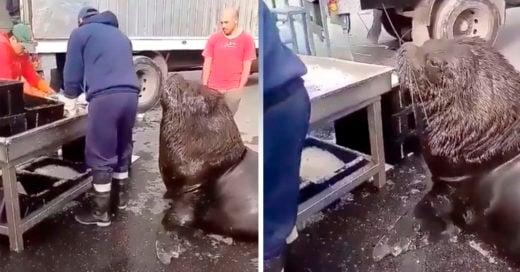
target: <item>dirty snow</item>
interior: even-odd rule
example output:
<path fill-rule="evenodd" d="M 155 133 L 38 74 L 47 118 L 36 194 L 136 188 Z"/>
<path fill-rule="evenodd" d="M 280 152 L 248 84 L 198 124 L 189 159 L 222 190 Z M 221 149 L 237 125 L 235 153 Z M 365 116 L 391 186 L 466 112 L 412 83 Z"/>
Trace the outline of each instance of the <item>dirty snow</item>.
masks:
<path fill-rule="evenodd" d="M 342 168 L 346 164 L 334 155 L 327 151 L 316 147 L 308 147 L 303 150 L 302 154 L 300 171 L 300 175 L 305 181 L 314 182 L 322 182 L 326 179 L 334 175 L 334 172 Z"/>
<path fill-rule="evenodd" d="M 306 66 L 307 68 L 307 74 L 304 75 L 303 78 L 305 82 L 305 86 L 309 93 L 311 99 L 318 96 L 331 91 L 344 87 L 352 83 L 354 80 L 353 76 L 341 71 L 336 68 L 326 68 L 319 65 L 310 64 Z"/>
<path fill-rule="evenodd" d="M 487 250 L 483 249 L 480 244 L 472 240 L 470 241 L 469 242 L 469 246 L 478 252 L 483 256 L 488 259 L 488 262 L 494 264 L 498 263 L 497 262 L 495 258 L 491 256 L 491 253 Z"/>
<path fill-rule="evenodd" d="M 299 229 L 297 230 L 302 230 L 312 225 L 321 221 L 325 218 L 325 214 L 323 212 L 319 212 L 309 216 L 307 219 L 299 223 L 297 227 Z"/>
<path fill-rule="evenodd" d="M 215 246 L 219 243 L 224 243 L 228 245 L 232 245 L 233 243 L 233 239 L 230 237 L 225 237 L 221 235 L 213 234 L 209 234 L 208 237 L 212 239 L 212 245 Z"/>

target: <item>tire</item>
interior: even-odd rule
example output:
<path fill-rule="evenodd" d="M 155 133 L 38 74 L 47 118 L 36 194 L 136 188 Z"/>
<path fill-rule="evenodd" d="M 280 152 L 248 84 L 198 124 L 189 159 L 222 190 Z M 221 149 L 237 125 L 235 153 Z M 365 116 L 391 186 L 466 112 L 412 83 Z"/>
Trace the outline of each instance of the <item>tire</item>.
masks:
<path fill-rule="evenodd" d="M 403 41 L 411 41 L 412 19 L 401 15 L 396 13 L 395 9 L 386 9 L 386 13 L 383 9 L 382 19 L 381 20 L 383 27 L 387 33 L 397 39 L 398 39 L 400 36 Z M 392 28 L 392 23 L 395 28 L 396 29 Z M 397 36 L 396 31 L 399 35 L 399 37 Z"/>
<path fill-rule="evenodd" d="M 139 94 L 138 111 L 139 113 L 143 113 L 155 107 L 159 101 L 162 89 L 163 78 L 161 70 L 157 64 L 150 58 L 145 56 L 134 56 L 133 60 L 135 69 L 141 85 L 141 89 Z"/>
<path fill-rule="evenodd" d="M 442 39 L 440 38 L 451 39 L 461 37 L 471 37 L 478 36 L 486 40 L 492 45 L 495 43 L 500 25 L 501 17 L 498 8 L 488 0 L 467 0 L 463 1 L 457 0 L 443 0 L 439 5 L 432 17 L 431 30 L 431 36 L 435 39 Z"/>

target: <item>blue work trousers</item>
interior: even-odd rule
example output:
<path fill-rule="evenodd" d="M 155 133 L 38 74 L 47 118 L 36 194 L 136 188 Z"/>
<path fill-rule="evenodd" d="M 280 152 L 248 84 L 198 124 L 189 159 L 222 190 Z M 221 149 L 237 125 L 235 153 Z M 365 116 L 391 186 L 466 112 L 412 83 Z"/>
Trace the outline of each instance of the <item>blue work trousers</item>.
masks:
<path fill-rule="evenodd" d="M 302 152 L 306 135 L 308 131 L 310 112 L 310 101 L 302 79 L 298 78 L 264 95 L 264 219 L 264 259 L 267 260 L 282 253 L 288 237 L 296 223 L 298 203 L 299 186 L 300 182 L 299 172 Z"/>

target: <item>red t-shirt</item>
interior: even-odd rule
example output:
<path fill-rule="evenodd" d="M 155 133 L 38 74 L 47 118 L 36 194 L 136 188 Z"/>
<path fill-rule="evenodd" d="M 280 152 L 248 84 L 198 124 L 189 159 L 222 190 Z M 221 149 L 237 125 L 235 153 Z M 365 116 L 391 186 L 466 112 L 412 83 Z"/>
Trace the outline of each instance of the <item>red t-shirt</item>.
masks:
<path fill-rule="evenodd" d="M 212 58 L 212 62 L 208 82 L 208 87 L 222 91 L 238 88 L 240 84 L 241 76 L 243 69 L 243 65 L 244 61 L 252 61 L 256 59 L 256 51 L 253 38 L 248 34 L 243 32 L 233 39 L 228 39 L 223 32 L 219 32 L 212 35 L 209 39 L 203 52 L 203 56 Z"/>

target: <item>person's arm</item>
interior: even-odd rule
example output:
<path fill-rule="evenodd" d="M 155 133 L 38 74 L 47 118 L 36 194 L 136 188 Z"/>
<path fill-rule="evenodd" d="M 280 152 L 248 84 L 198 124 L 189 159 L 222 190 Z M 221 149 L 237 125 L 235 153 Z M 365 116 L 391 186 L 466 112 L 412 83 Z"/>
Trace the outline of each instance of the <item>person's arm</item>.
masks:
<path fill-rule="evenodd" d="M 244 49 L 244 57 L 243 66 L 240 83 L 239 88 L 239 90 L 242 90 L 246 85 L 248 81 L 250 75 L 252 62 L 256 59 L 256 50 L 253 38 L 249 37 L 247 41 L 246 45 Z"/>
<path fill-rule="evenodd" d="M 212 62 L 212 58 L 210 57 L 205 57 L 204 60 L 202 78 L 202 84 L 205 86 L 209 85 L 208 84 L 209 78 Z"/>
<path fill-rule="evenodd" d="M 6 46 L 8 45 L 2 44 L 0 44 L 0 79 L 11 80 L 15 79 L 14 78 L 12 68 L 12 63 L 9 62 L 13 61 L 11 59 L 9 50 L 12 50 Z"/>
<path fill-rule="evenodd" d="M 83 42 L 81 38 L 80 33 L 76 30 L 71 33 L 68 43 L 67 47 L 66 60 L 64 68 L 64 76 L 63 74 L 64 82 L 64 96 L 70 99 L 74 99 L 78 97 L 82 92 L 82 87 L 84 76 L 84 64 L 82 51 L 83 47 Z"/>
<path fill-rule="evenodd" d="M 29 55 L 24 55 L 21 62 L 22 75 L 29 84 L 31 86 L 35 88 L 39 89 L 39 84 L 41 79 L 34 69 L 34 67 L 30 59 Z"/>
<path fill-rule="evenodd" d="M 214 48 L 214 41 L 213 36 L 208 39 L 205 48 L 202 54 L 204 58 L 204 61 L 202 75 L 202 84 L 206 86 L 208 85 L 209 78 L 211 71 L 211 67 L 213 58 Z"/>

